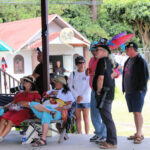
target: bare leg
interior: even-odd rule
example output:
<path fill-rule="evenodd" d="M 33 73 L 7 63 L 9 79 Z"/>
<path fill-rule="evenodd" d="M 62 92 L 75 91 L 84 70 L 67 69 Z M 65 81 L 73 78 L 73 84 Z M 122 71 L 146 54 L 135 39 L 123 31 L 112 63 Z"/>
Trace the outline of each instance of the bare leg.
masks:
<path fill-rule="evenodd" d="M 34 144 L 35 147 L 40 145 L 37 143 L 40 142 L 40 144 L 44 145 L 46 143 L 43 141 L 44 139 L 46 141 L 46 137 L 48 132 L 49 126 L 46 122 L 42 127 L 42 137 L 41 138 L 39 141 Z M 42 141 L 41 139 L 43 139 Z"/>
<path fill-rule="evenodd" d="M 132 113 L 134 114 L 134 118 L 136 129 L 137 134 L 136 132 L 137 137 L 138 136 L 141 136 L 142 134 L 143 118 L 141 112 L 136 112 Z"/>
<path fill-rule="evenodd" d="M 81 113 L 82 109 L 78 108 L 75 110 L 76 119 L 77 123 L 77 128 L 78 134 L 81 134 L 82 133 L 81 120 Z"/>
<path fill-rule="evenodd" d="M 48 131 L 49 127 L 48 123 L 45 123 L 42 127 L 42 139 L 46 140 L 46 138 Z"/>
<path fill-rule="evenodd" d="M 12 127 L 13 123 L 10 121 L 8 121 L 8 123 L 6 127 L 2 133 L 1 136 L 4 138 L 10 131 Z"/>
<path fill-rule="evenodd" d="M 88 108 L 84 108 L 83 111 L 83 116 L 85 127 L 85 133 L 88 134 L 89 134 L 90 125 L 89 124 L 89 113 L 90 109 Z"/>
<path fill-rule="evenodd" d="M 44 105 L 38 104 L 40 105 L 34 105 L 33 107 L 38 111 L 42 112 L 46 112 L 50 113 L 52 111 L 48 109 L 43 106 Z"/>
<path fill-rule="evenodd" d="M 0 124 L 0 137 L 2 133 L 6 126 L 7 121 L 3 119 L 1 119 Z"/>

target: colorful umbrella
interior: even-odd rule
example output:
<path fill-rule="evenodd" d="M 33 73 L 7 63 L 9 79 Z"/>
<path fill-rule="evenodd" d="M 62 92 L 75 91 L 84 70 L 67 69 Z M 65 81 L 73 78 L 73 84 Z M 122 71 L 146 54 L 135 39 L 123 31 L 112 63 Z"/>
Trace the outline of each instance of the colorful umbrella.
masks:
<path fill-rule="evenodd" d="M 116 36 L 114 37 L 116 38 L 114 38 L 110 41 L 108 43 L 109 46 L 112 50 L 117 48 L 121 46 L 122 46 L 124 50 L 124 44 L 133 37 L 136 36 L 134 34 L 130 34 L 124 35 L 126 34 L 122 33 Z"/>
<path fill-rule="evenodd" d="M 0 51 L 6 51 L 7 52 L 8 51 L 13 52 L 15 50 L 9 46 L 4 42 L 1 40 L 0 41 Z"/>

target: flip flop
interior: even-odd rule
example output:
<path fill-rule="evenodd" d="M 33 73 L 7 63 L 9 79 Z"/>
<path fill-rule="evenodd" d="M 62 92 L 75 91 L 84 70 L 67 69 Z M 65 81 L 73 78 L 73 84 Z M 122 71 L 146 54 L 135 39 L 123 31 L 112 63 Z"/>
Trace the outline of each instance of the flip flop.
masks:
<path fill-rule="evenodd" d="M 35 147 L 46 146 L 47 144 L 46 140 L 45 140 L 41 138 L 41 139 L 35 142 L 32 146 Z M 42 144 L 42 142 L 43 142 L 43 143 Z"/>

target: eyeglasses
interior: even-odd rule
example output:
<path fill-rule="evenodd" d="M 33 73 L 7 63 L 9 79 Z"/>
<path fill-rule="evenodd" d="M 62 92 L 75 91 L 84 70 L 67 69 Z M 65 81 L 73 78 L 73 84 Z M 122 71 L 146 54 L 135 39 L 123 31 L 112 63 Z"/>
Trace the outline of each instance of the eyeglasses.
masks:
<path fill-rule="evenodd" d="M 104 49 L 96 49 L 96 51 L 104 51 Z"/>
<path fill-rule="evenodd" d="M 79 62 L 76 64 L 84 64 L 86 62 Z"/>

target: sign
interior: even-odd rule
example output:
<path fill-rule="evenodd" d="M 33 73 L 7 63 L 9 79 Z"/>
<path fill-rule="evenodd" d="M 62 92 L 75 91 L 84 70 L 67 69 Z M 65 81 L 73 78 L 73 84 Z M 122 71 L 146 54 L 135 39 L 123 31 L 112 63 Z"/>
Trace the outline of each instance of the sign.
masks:
<path fill-rule="evenodd" d="M 63 43 L 68 44 L 72 42 L 70 41 L 72 41 L 74 37 L 74 33 L 72 29 L 70 28 L 64 28 L 60 33 L 60 39 Z"/>

